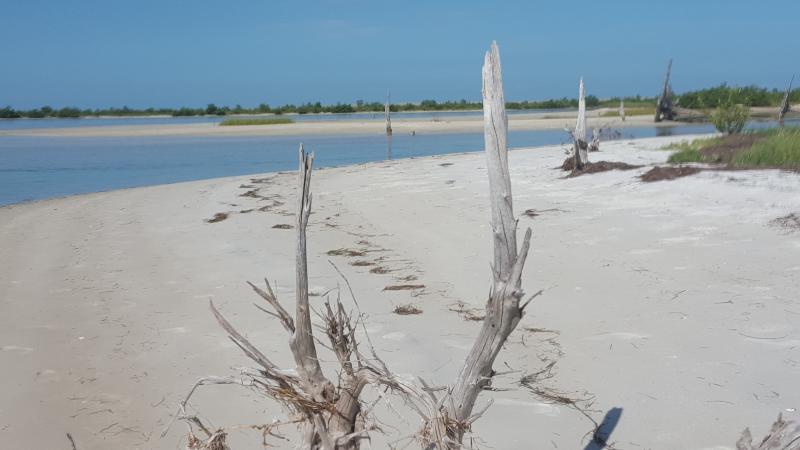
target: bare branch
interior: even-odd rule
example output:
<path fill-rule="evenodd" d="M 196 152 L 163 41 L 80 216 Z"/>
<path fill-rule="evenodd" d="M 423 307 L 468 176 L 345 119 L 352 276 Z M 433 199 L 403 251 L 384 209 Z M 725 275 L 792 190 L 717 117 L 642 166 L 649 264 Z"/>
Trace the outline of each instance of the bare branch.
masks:
<path fill-rule="evenodd" d="M 286 330 L 290 333 L 294 333 L 295 329 L 294 322 L 292 318 L 289 314 L 278 301 L 266 277 L 265 280 L 267 290 L 266 292 L 262 290 L 249 281 L 247 283 L 256 293 L 270 304 L 275 310 L 279 319 Z"/>

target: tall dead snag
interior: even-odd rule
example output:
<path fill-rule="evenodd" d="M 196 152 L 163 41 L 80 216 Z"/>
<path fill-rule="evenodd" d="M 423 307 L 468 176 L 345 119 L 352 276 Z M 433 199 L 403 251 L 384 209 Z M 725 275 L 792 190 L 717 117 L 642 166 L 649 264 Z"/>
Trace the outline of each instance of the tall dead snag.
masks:
<path fill-rule="evenodd" d="M 385 109 L 386 131 L 386 135 L 390 137 L 393 133 L 392 130 L 390 112 L 390 92 L 388 90 L 387 94 L 384 111 Z"/>
<path fill-rule="evenodd" d="M 618 111 L 620 117 L 623 122 L 626 120 L 625 114 L 624 101 L 620 99 L 620 103 Z"/>
<path fill-rule="evenodd" d="M 778 121 L 782 127 L 784 123 L 784 118 L 791 108 L 790 103 L 790 98 L 791 90 L 794 78 L 793 75 L 788 87 L 785 93 L 778 112 Z"/>
<path fill-rule="evenodd" d="M 520 321 L 527 303 L 519 304 L 523 294 L 521 286 L 521 276 L 530 244 L 531 230 L 527 229 L 521 248 L 517 250 L 516 236 L 517 222 L 513 213 L 511 183 L 508 167 L 507 126 L 499 50 L 495 42 L 486 54 L 483 69 L 483 88 L 484 132 L 491 207 L 493 252 L 492 271 L 492 283 L 486 307 L 486 313 L 480 333 L 466 358 L 452 391 L 452 400 L 446 410 L 449 418 L 447 433 L 450 448 L 460 448 L 463 436 L 472 420 L 472 411 L 479 393 L 492 383 L 493 363 L 508 337 Z"/>
<path fill-rule="evenodd" d="M 676 116 L 674 109 L 673 98 L 673 92 L 671 88 L 670 79 L 671 75 L 672 59 L 670 59 L 668 65 L 662 90 L 658 98 L 656 108 L 654 120 L 659 123 L 663 120 L 674 120 Z"/>
<path fill-rule="evenodd" d="M 390 105 L 390 93 L 387 89 L 387 94 L 384 111 L 385 110 L 386 129 L 387 143 L 387 159 L 390 160 L 392 159 L 392 136 L 393 132 L 391 124 Z"/>
<path fill-rule="evenodd" d="M 736 450 L 800 450 L 800 425 L 791 421 L 787 422 L 783 420 L 782 415 L 779 414 L 778 419 L 773 424 L 769 433 L 758 443 L 754 446 L 752 436 L 749 429 L 745 429 L 736 445 Z"/>
<path fill-rule="evenodd" d="M 582 170 L 588 161 L 588 145 L 586 141 L 586 122 L 585 99 L 585 91 L 583 79 L 581 76 L 579 88 L 578 113 L 576 127 L 573 133 L 573 155 L 574 159 L 573 170 Z"/>

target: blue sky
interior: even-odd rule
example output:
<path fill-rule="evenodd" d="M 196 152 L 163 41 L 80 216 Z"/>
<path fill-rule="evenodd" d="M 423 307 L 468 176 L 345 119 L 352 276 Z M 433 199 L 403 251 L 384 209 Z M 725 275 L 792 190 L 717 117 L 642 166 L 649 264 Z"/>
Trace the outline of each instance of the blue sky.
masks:
<path fill-rule="evenodd" d="M 253 106 L 263 101 L 271 105 L 317 101 L 327 103 L 381 100 L 389 87 L 396 101 L 479 99 L 482 56 L 493 38 L 500 44 L 507 100 L 535 100 L 576 95 L 578 76 L 585 76 L 588 93 L 600 96 L 657 94 L 668 57 L 674 57 L 673 88 L 679 92 L 721 83 L 783 87 L 792 73 L 800 73 L 800 41 L 794 35 L 800 13 L 800 1 L 651 1 L 493 2 L 461 0 L 383 2 L 355 0 L 286 1 L 127 0 L 5 0 L 0 11 L 0 105 L 28 108 L 45 105 L 91 107 L 203 106 L 207 103 Z"/>

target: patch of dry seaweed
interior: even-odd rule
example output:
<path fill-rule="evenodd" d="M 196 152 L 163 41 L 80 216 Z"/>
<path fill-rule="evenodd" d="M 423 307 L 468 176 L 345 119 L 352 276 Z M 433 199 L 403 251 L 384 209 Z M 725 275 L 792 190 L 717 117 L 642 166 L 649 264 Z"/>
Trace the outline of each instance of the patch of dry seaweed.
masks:
<path fill-rule="evenodd" d="M 383 291 L 394 291 L 411 290 L 424 289 L 426 285 L 420 284 L 405 284 L 403 285 L 389 285 L 384 287 Z"/>
<path fill-rule="evenodd" d="M 393 313 L 400 315 L 416 315 L 424 313 L 421 309 L 411 304 L 407 304 L 405 305 L 399 305 L 394 308 Z"/>
<path fill-rule="evenodd" d="M 208 219 L 205 220 L 206 223 L 217 223 L 226 220 L 229 216 L 229 214 L 224 212 L 219 212 L 221 213 L 216 213 L 212 218 Z"/>

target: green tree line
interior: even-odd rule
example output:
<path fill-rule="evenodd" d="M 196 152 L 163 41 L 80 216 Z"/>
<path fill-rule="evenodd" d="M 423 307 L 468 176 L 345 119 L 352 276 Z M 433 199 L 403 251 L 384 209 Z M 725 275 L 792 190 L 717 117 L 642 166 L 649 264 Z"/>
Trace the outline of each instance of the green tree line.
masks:
<path fill-rule="evenodd" d="M 0 118 L 68 118 L 110 116 L 120 117 L 165 115 L 176 116 L 220 116 L 244 114 L 288 114 L 384 112 L 384 104 L 380 102 L 367 102 L 358 99 L 355 103 L 338 103 L 324 106 L 321 102 L 310 102 L 298 105 L 290 104 L 272 107 L 266 103 L 262 103 L 255 107 L 247 108 L 237 104 L 233 107 L 209 104 L 204 108 L 157 108 L 137 109 L 128 107 L 99 109 L 81 109 L 73 107 L 53 108 L 49 106 L 28 110 L 18 110 L 8 106 L 0 109 Z M 756 86 L 732 87 L 722 84 L 715 87 L 688 92 L 675 96 L 680 107 L 696 109 L 713 108 L 724 102 L 731 102 L 748 106 L 779 106 L 785 91 L 774 89 L 770 90 Z M 447 111 L 478 110 L 482 108 L 482 103 L 466 100 L 438 102 L 427 98 L 418 103 L 397 103 L 390 106 L 392 112 L 411 111 Z M 578 98 L 565 98 L 540 101 L 515 101 L 507 102 L 507 109 L 512 110 L 578 108 Z M 589 94 L 586 98 L 587 107 L 617 107 L 621 99 L 629 107 L 654 105 L 656 97 L 631 96 L 602 99 Z M 794 103 L 800 102 L 800 88 L 791 91 L 790 101 Z"/>

